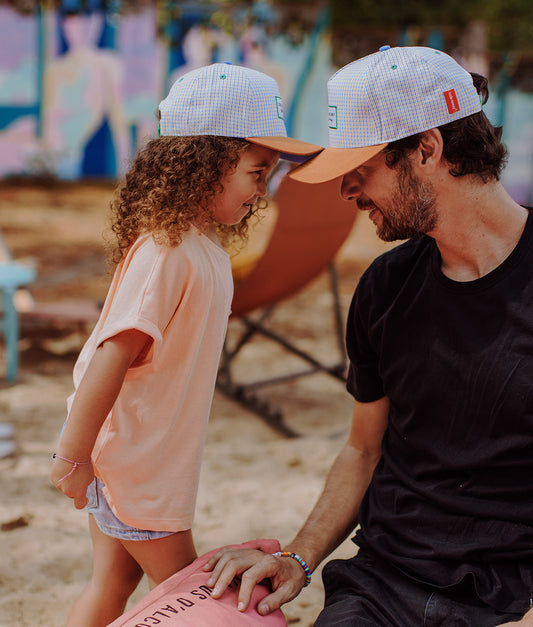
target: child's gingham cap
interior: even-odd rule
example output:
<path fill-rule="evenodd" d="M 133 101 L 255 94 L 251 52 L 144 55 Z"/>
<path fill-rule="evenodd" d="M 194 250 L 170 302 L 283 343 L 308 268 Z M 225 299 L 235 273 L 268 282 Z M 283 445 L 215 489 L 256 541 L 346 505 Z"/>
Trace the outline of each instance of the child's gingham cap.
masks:
<path fill-rule="evenodd" d="M 311 160 L 289 173 L 290 177 L 303 182 L 318 183 L 338 177 L 356 168 L 381 151 L 390 142 L 428 130 L 481 111 L 481 101 L 470 74 L 448 55 L 440 51 L 425 47 L 395 47 L 383 46 L 380 51 L 346 65 L 333 75 L 328 82 L 329 147 Z"/>
<path fill-rule="evenodd" d="M 259 71 L 227 63 L 218 63 L 193 70 L 179 78 L 173 85 L 168 95 L 159 105 L 161 136 L 182 136 L 211 135 L 243 138 L 253 143 L 279 151 L 283 158 L 301 162 L 320 151 L 323 147 L 287 137 L 283 114 L 283 105 L 278 86 L 274 79 Z"/>

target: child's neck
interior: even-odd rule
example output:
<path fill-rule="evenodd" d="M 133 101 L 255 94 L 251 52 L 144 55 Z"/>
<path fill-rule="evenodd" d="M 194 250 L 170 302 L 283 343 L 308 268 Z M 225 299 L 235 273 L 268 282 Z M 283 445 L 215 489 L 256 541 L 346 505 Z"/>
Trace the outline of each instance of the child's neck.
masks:
<path fill-rule="evenodd" d="M 202 230 L 201 231 L 202 235 L 203 234 L 211 240 L 218 246 L 221 248 L 223 248 L 218 236 L 215 225 L 213 223 Z"/>

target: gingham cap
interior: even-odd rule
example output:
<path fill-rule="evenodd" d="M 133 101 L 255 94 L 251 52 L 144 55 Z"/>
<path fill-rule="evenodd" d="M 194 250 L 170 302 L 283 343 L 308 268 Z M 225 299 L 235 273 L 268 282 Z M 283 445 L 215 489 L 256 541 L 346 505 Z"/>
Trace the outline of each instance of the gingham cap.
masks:
<path fill-rule="evenodd" d="M 300 161 L 295 155 L 309 156 L 321 151 L 323 147 L 287 137 L 283 114 L 283 104 L 276 81 L 265 74 L 252 69 L 226 63 L 217 63 L 196 69 L 180 77 L 173 85 L 168 95 L 159 105 L 161 136 L 180 136 L 211 135 L 242 138 L 281 152 L 283 157 Z"/>
<path fill-rule="evenodd" d="M 470 74 L 448 55 L 443 52 L 425 47 L 395 47 L 384 46 L 380 51 L 346 65 L 333 75 L 328 82 L 328 99 L 329 147 L 314 159 L 291 172 L 291 177 L 304 182 L 322 182 L 340 176 L 357 167 L 379 152 L 390 142 L 428 130 L 481 111 L 481 103 Z"/>

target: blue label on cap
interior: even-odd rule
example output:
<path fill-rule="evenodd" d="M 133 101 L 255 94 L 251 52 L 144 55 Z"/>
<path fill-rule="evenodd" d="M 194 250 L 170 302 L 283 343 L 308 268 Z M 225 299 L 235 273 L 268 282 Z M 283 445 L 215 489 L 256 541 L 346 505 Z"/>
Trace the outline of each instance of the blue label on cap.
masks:
<path fill-rule="evenodd" d="M 389 45 L 384 45 L 380 47 L 379 50 L 380 51 L 382 52 L 390 49 L 392 47 Z"/>

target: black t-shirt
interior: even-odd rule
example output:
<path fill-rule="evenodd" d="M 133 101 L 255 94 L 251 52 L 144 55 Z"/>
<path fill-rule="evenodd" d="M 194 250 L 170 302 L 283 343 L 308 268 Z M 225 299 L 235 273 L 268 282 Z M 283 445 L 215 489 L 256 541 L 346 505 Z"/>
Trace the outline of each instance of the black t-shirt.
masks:
<path fill-rule="evenodd" d="M 359 546 L 370 548 L 414 578 L 438 586 L 451 586 L 472 573 L 480 599 L 497 609 L 521 612 L 528 608 L 533 591 L 533 211 L 530 212 L 523 235 L 513 252 L 499 267 L 479 280 L 464 282 L 451 281 L 440 271 L 440 254 L 432 237 L 408 242 L 376 259 L 361 279 L 355 293 L 348 318 L 347 345 L 351 364 L 347 388 L 357 400 L 367 403 L 388 395 L 391 407 L 380 460 L 360 509 L 360 526 L 355 541 Z"/>

